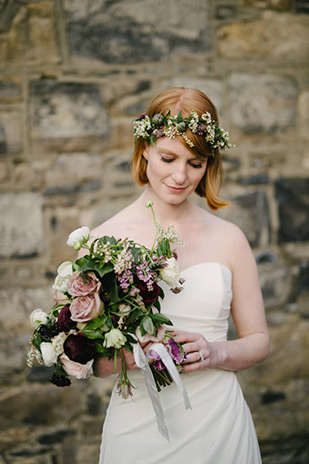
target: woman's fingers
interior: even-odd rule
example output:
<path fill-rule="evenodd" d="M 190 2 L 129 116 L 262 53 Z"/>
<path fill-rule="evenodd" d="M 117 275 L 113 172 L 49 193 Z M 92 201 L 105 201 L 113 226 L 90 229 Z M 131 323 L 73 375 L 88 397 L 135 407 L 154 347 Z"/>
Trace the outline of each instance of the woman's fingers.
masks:
<path fill-rule="evenodd" d="M 184 350 L 187 354 L 186 360 L 182 364 L 183 368 L 183 372 L 187 372 L 192 371 L 203 368 L 208 368 L 213 367 L 212 364 L 210 349 L 210 345 L 202 334 L 175 330 L 173 332 L 174 340 L 177 342 L 182 344 Z"/>
<path fill-rule="evenodd" d="M 196 352 L 188 353 L 187 352 L 187 357 L 185 361 L 182 362 L 182 364 L 195 363 L 200 361 L 200 355 L 198 351 L 194 351 Z"/>
<path fill-rule="evenodd" d="M 196 341 L 200 339 L 204 338 L 201 334 L 197 333 L 187 332 L 178 331 L 174 331 L 175 337 L 174 335 L 174 340 L 179 343 L 191 342 Z"/>

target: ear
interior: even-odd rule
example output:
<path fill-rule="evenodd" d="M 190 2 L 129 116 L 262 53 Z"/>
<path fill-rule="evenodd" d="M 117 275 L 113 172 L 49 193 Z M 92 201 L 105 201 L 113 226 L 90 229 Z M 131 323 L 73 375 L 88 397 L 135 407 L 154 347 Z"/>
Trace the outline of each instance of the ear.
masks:
<path fill-rule="evenodd" d="M 143 155 L 144 159 L 148 161 L 148 146 L 143 152 L 142 157 Z"/>

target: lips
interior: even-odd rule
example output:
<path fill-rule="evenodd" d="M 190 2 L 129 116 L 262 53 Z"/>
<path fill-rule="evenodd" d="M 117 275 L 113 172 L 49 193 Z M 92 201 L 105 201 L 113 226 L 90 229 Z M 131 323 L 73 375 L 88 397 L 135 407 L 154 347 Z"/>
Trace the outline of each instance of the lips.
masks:
<path fill-rule="evenodd" d="M 171 186 L 166 184 L 167 188 L 171 191 L 176 193 L 180 193 L 185 191 L 188 188 L 186 187 L 177 187 Z"/>

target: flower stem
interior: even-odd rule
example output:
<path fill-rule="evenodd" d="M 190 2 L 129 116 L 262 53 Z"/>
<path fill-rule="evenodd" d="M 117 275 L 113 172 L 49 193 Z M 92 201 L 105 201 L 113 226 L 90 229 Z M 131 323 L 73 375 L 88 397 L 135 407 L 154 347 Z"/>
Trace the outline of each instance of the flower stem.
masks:
<path fill-rule="evenodd" d="M 118 349 L 115 349 L 114 352 L 114 373 L 117 374 L 117 361 Z"/>
<path fill-rule="evenodd" d="M 148 203 L 147 201 L 146 207 L 151 209 L 152 214 L 153 218 L 153 220 L 155 228 L 155 237 L 152 246 L 151 251 L 153 251 L 155 247 L 156 244 L 159 231 L 157 225 L 157 223 L 154 210 L 153 207 L 153 203 L 154 202 L 150 201 Z"/>

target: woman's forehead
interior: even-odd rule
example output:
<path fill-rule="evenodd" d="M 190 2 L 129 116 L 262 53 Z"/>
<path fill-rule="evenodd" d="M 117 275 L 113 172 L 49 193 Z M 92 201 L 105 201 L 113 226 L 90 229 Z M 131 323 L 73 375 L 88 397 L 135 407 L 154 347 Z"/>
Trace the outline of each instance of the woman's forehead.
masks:
<path fill-rule="evenodd" d="M 188 159 L 205 159 L 206 157 L 199 156 L 192 151 L 185 145 L 181 141 L 176 138 L 170 139 L 163 137 L 155 142 L 154 147 L 153 147 L 158 153 L 163 154 L 163 153 L 178 156 L 182 156 Z"/>

